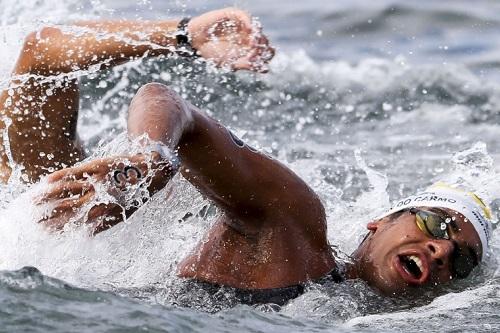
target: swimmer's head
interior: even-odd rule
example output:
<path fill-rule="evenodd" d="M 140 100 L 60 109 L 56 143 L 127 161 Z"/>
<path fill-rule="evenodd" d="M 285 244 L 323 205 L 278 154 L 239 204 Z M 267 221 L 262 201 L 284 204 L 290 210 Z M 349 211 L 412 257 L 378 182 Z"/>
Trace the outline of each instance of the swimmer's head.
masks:
<path fill-rule="evenodd" d="M 368 224 L 369 233 L 353 255 L 355 259 L 354 271 L 356 276 L 363 279 L 386 294 L 399 294 L 417 287 L 437 285 L 467 277 L 485 256 L 489 245 L 492 227 L 490 211 L 480 198 L 471 192 L 466 192 L 439 182 L 423 193 L 398 201 L 391 210 L 382 217 Z"/>

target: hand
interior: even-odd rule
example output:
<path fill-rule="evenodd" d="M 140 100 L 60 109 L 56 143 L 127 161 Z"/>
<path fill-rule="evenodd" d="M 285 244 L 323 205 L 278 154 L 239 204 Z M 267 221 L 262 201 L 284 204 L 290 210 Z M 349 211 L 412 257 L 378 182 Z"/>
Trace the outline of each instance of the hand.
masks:
<path fill-rule="evenodd" d="M 256 22 L 252 22 L 251 18 L 246 12 L 233 8 L 227 8 L 220 10 L 212 11 L 192 19 L 188 25 L 188 31 L 192 39 L 192 45 L 202 57 L 212 61 L 219 66 L 226 66 L 234 70 L 244 69 L 262 72 L 268 72 L 267 64 L 273 58 L 275 50 L 270 46 L 267 38 L 263 35 L 261 27 Z"/>
<path fill-rule="evenodd" d="M 165 185 L 175 172 L 168 161 L 162 160 L 159 154 L 154 153 L 150 155 L 141 154 L 129 157 L 115 157 L 96 160 L 88 162 L 76 167 L 60 170 L 48 176 L 49 189 L 37 199 L 37 204 L 50 206 L 50 212 L 39 222 L 54 230 L 60 230 L 73 218 L 84 218 L 85 222 L 92 225 L 94 233 L 102 231 L 123 220 L 125 213 L 128 215 L 144 202 L 130 202 L 134 197 L 136 191 L 140 186 L 146 184 L 150 196 Z"/>
<path fill-rule="evenodd" d="M 135 173 L 124 172 L 124 166 L 139 163 L 144 160 L 143 154 L 129 158 L 121 157 L 108 158 L 91 161 L 76 167 L 68 168 L 55 172 L 47 177 L 49 188 L 37 199 L 37 204 L 49 206 L 50 210 L 40 222 L 53 230 L 61 230 L 71 219 L 85 217 L 81 215 L 87 211 L 87 222 L 110 222 L 119 219 L 123 209 L 117 203 L 109 203 L 103 204 L 96 201 L 96 186 L 103 185 L 108 189 L 101 192 L 117 196 L 122 188 L 126 187 L 128 181 L 132 184 L 137 184 L 138 178 Z M 116 187 L 110 185 L 115 178 L 119 181 Z M 114 170 L 122 171 L 115 176 Z"/>

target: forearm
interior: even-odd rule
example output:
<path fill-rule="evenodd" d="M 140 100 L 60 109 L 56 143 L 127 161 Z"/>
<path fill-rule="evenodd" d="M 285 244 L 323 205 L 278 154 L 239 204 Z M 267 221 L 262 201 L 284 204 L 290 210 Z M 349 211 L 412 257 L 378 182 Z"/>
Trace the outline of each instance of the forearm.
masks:
<path fill-rule="evenodd" d="M 93 65 L 105 65 L 110 66 L 146 55 L 155 56 L 169 53 L 177 46 L 174 34 L 179 20 L 161 21 L 122 21 L 80 21 L 67 26 L 55 27 L 48 27 L 32 33 L 26 38 L 23 50 L 13 74 L 35 74 L 47 76 L 87 69 Z M 274 49 L 269 46 L 267 38 L 254 25 L 250 16 L 245 12 L 232 8 L 220 10 L 212 11 L 195 17 L 187 24 L 192 46 L 199 56 L 211 61 L 217 66 L 226 66 L 234 70 L 246 69 L 244 70 L 267 71 L 266 65 L 274 55 Z"/>
<path fill-rule="evenodd" d="M 87 69 L 92 65 L 103 64 L 110 66 L 146 55 L 154 56 L 169 53 L 171 48 L 177 46 L 174 34 L 178 21 L 171 21 L 87 21 L 77 22 L 63 29 L 50 27 L 31 34 L 26 38 L 23 52 L 33 55 L 29 57 L 20 57 L 20 63 L 16 67 L 16 74 L 33 73 L 44 75 L 52 75 Z"/>

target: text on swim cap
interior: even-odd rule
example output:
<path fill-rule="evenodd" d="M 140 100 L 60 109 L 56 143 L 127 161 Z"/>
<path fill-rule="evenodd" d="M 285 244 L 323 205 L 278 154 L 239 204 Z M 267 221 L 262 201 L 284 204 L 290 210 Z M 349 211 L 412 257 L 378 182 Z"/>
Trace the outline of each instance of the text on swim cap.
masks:
<path fill-rule="evenodd" d="M 438 195 L 433 195 L 429 196 L 418 196 L 414 198 L 410 198 L 403 200 L 399 201 L 396 205 L 395 208 L 408 205 L 412 203 L 413 202 L 434 201 L 439 202 L 447 202 L 452 203 L 452 204 L 457 202 L 455 199 L 437 196 Z"/>

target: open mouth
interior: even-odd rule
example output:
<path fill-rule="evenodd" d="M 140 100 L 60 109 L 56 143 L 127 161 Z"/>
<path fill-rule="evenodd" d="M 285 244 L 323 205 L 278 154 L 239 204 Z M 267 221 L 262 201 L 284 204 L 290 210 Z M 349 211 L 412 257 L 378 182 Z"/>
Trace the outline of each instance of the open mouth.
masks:
<path fill-rule="evenodd" d="M 407 282 L 411 284 L 423 284 L 427 279 L 428 275 L 428 271 L 425 259 L 419 255 L 413 254 L 409 254 L 407 255 L 401 255 L 397 256 L 396 261 L 396 267 L 403 279 Z"/>
<path fill-rule="evenodd" d="M 410 274 L 417 279 L 418 279 L 422 276 L 423 268 L 422 262 L 417 256 L 411 255 L 409 256 L 401 256 L 400 260 L 406 272 Z"/>

